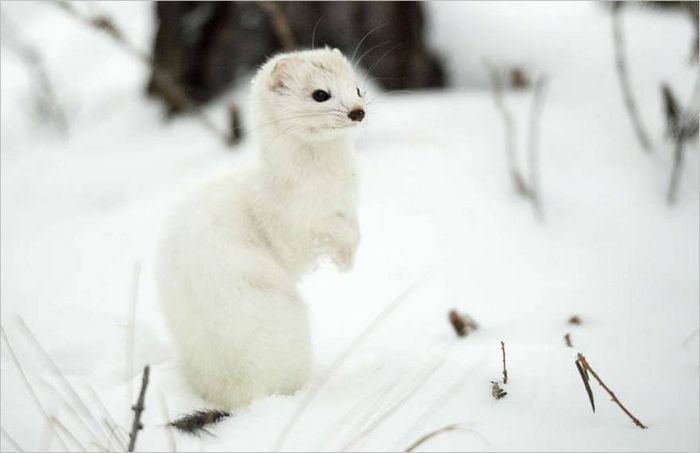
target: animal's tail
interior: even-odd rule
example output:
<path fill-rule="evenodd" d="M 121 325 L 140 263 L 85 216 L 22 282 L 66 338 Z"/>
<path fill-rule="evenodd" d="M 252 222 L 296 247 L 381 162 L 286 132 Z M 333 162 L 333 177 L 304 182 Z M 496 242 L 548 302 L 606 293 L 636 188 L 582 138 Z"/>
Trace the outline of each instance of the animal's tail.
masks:
<path fill-rule="evenodd" d="M 202 433 L 212 434 L 207 429 L 209 426 L 217 423 L 223 419 L 232 415 L 228 412 L 214 409 L 203 409 L 201 410 L 197 410 L 190 414 L 184 415 L 169 423 L 168 425 L 173 427 L 182 432 L 193 435 L 199 435 Z"/>

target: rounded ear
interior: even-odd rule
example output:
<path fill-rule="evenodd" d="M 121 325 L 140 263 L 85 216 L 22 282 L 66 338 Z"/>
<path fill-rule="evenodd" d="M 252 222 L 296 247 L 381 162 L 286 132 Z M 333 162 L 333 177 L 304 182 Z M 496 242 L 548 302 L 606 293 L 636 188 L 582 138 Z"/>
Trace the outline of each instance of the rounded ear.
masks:
<path fill-rule="evenodd" d="M 277 61 L 271 72 L 269 88 L 273 91 L 278 91 L 286 87 L 286 80 L 288 80 L 290 72 L 295 64 L 297 64 L 294 58 L 290 57 L 285 57 Z"/>

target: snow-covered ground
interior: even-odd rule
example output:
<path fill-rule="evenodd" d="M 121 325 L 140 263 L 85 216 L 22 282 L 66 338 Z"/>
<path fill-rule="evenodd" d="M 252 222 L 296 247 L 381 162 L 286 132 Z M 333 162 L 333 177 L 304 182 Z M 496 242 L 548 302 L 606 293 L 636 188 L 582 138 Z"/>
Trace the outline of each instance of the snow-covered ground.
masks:
<path fill-rule="evenodd" d="M 318 394 L 299 416 L 282 448 L 297 450 L 403 450 L 424 433 L 455 423 L 466 428 L 437 436 L 419 448 L 426 450 L 596 450 L 695 451 L 699 450 L 699 226 L 700 178 L 697 141 L 688 151 L 677 206 L 667 207 L 664 197 L 671 165 L 671 146 L 664 140 L 658 83 L 668 80 L 681 99 L 688 99 L 698 68 L 688 64 L 691 30 L 687 17 L 630 10 L 624 16 L 634 91 L 656 147 L 649 156 L 640 149 L 624 109 L 614 68 L 609 9 L 592 3 L 429 3 L 431 42 L 446 59 L 454 89 L 377 97 L 357 138 L 362 170 L 361 245 L 355 271 L 344 276 L 324 267 L 301 285 L 311 311 L 315 360 L 311 389 Z M 37 121 L 32 112 L 34 82 L 22 61 L 5 44 L 1 48 L 1 324 L 43 408 L 76 436 L 53 435 L 2 340 L 0 450 L 16 450 L 9 436 L 25 449 L 99 448 L 93 442 L 121 449 L 80 407 L 23 330 L 22 318 L 98 421 L 108 417 L 128 432 L 144 364 L 152 365 L 139 450 L 220 451 L 269 450 L 307 393 L 265 398 L 215 428 L 214 435 L 192 438 L 167 431 L 164 420 L 207 405 L 183 383 L 156 305 L 151 254 L 164 212 L 190 185 L 239 164 L 255 151 L 252 139 L 229 150 L 191 118 L 164 123 L 160 106 L 142 96 L 147 72 L 105 37 L 76 23 L 51 4 L 2 3 L 3 26 L 41 50 L 57 94 L 68 115 L 69 131 L 66 136 Z M 503 124 L 485 83 L 481 57 L 545 72 L 549 79 L 541 122 L 540 167 L 544 221 L 537 221 L 528 202 L 514 194 L 506 169 Z M 153 30 L 150 3 L 79 5 L 89 12 L 107 11 L 136 45 L 147 50 Z M 573 359 L 580 350 L 620 399 L 649 429 L 635 427 L 594 381 L 596 413 L 592 413 Z M 508 93 L 505 100 L 516 115 L 521 151 L 525 149 L 530 93 Z M 466 338 L 457 338 L 446 319 L 451 307 L 471 315 L 482 327 Z M 492 398 L 490 381 L 501 378 L 501 339 L 506 345 L 509 379 L 504 400 Z M 327 370 L 368 325 L 374 326 L 331 372 Z M 222 120 L 222 106 L 213 106 L 208 112 Z M 566 347 L 563 336 L 569 332 L 574 348 Z M 576 313 L 582 325 L 566 323 Z M 244 89 L 231 94 L 242 101 Z"/>

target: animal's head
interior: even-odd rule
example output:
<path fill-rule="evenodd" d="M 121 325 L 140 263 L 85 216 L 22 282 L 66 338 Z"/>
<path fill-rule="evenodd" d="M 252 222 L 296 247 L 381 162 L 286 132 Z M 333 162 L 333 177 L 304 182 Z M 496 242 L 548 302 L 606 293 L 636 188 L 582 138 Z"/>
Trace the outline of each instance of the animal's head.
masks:
<path fill-rule="evenodd" d="M 273 58 L 264 65 L 255 81 L 261 99 L 262 121 L 274 122 L 276 130 L 284 130 L 310 138 L 320 139 L 330 137 L 362 122 L 365 115 L 365 93 L 360 86 L 350 63 L 338 49 L 325 48 L 283 54 Z"/>

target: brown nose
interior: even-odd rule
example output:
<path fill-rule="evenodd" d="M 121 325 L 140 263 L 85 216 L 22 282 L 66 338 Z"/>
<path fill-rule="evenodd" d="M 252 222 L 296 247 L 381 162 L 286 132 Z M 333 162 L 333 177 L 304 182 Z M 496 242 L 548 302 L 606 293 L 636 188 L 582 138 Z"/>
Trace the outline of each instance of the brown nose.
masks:
<path fill-rule="evenodd" d="M 362 121 L 363 117 L 364 118 L 365 114 L 364 110 L 360 109 L 354 109 L 348 113 L 348 117 L 353 121 L 358 121 L 356 122 Z"/>

